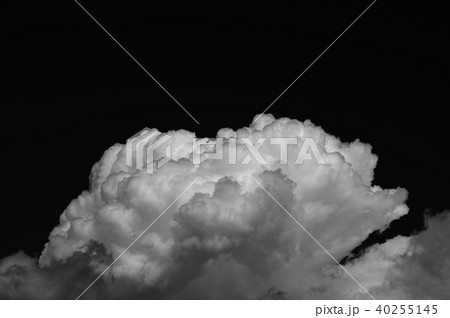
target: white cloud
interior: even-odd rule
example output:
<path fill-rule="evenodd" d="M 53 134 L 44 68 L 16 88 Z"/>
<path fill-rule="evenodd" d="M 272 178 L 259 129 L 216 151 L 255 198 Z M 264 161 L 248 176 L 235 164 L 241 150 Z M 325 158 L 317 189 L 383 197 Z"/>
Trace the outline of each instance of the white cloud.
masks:
<path fill-rule="evenodd" d="M 238 142 L 236 165 L 229 165 L 227 149 L 223 160 L 204 159 L 198 166 L 192 163 L 192 142 L 195 134 L 182 130 L 169 132 L 174 158 L 151 175 L 126 166 L 125 145 L 117 144 L 108 149 L 100 161 L 92 168 L 90 190 L 84 192 L 70 204 L 60 217 L 60 224 L 52 232 L 38 263 L 21 252 L 0 262 L 0 298 L 74 298 L 115 258 L 123 252 L 136 237 L 198 177 L 198 181 L 132 246 L 86 294 L 87 298 L 361 298 L 368 297 L 330 258 L 254 181 L 254 177 L 338 259 L 344 257 L 373 231 L 386 228 L 391 221 L 409 212 L 406 205 L 407 191 L 401 188 L 384 190 L 372 183 L 377 159 L 370 146 L 359 141 L 344 143 L 308 121 L 302 122 L 286 118 L 276 119 L 270 115 L 263 115 L 254 125 L 234 131 L 228 128 L 219 130 L 217 137 L 247 137 L 255 143 L 259 138 L 284 137 L 298 138 L 299 144 L 289 146 L 288 165 L 280 164 L 279 145 L 264 143 L 259 150 L 268 165 L 240 164 L 247 153 L 245 145 Z M 361 258 L 353 261 L 348 267 L 366 288 L 381 298 L 426 297 L 444 297 L 449 290 L 443 288 L 429 293 L 414 291 L 415 285 L 406 282 L 426 273 L 426 288 L 434 284 L 432 277 L 442 264 L 438 261 L 426 265 L 422 259 L 436 233 L 425 232 L 414 238 L 397 238 L 372 248 Z M 308 160 L 301 165 L 294 165 L 302 141 L 313 137 L 327 165 Z M 413 270 L 403 265 L 406 259 L 415 259 Z M 56 285 L 52 292 L 42 292 L 50 284 Z M 448 246 L 441 253 L 448 255 Z M 401 287 L 392 289 L 395 282 Z"/>

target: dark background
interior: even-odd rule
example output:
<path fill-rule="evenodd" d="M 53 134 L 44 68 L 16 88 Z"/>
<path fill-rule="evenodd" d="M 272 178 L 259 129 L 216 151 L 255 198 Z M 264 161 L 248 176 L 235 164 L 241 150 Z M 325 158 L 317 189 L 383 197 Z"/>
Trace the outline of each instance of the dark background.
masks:
<path fill-rule="evenodd" d="M 0 234 L 0 256 L 6 256 L 21 249 L 32 255 L 39 255 L 60 215 L 69 203 L 87 188 L 90 169 L 108 147 L 117 142 L 121 143 L 145 127 L 155 127 L 162 131 L 181 128 L 196 132 L 198 136 L 214 137 L 218 129 L 225 127 L 237 128 L 250 125 L 254 115 L 260 113 L 369 5 L 371 1 L 313 1 L 253 7 L 225 3 L 212 6 L 170 3 L 165 6 L 147 2 L 90 2 L 82 0 L 81 4 L 199 121 L 199 126 L 170 99 L 75 2 L 2 5 L 2 89 L 0 102 L 2 115 L 2 212 Z M 407 234 L 422 227 L 423 212 L 428 209 L 437 213 L 449 207 L 448 137 L 447 110 L 449 103 L 449 12 L 433 3 L 389 1 L 379 0 L 268 112 L 276 116 L 310 120 L 344 141 L 352 141 L 357 138 L 372 145 L 379 158 L 374 183 L 384 188 L 404 187 L 408 189 L 410 214 L 398 221 L 384 235 L 372 235 L 366 245 L 397 234 Z"/>

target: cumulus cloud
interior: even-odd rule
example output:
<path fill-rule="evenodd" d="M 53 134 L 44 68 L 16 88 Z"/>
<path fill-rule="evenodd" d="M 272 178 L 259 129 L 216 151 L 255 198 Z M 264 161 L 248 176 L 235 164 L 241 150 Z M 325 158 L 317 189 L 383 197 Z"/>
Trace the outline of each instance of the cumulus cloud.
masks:
<path fill-rule="evenodd" d="M 379 298 L 402 299 L 450 299 L 450 277 L 448 270 L 450 263 L 450 248 L 448 244 L 450 223 L 450 216 L 448 212 L 431 218 L 427 218 L 427 230 L 410 237 L 397 236 L 383 244 L 371 247 L 362 258 L 353 261 L 349 268 L 365 282 Z"/>
<path fill-rule="evenodd" d="M 127 164 L 125 145 L 117 144 L 108 149 L 91 171 L 90 189 L 71 202 L 59 219 L 38 261 L 20 252 L 0 261 L 0 298 L 31 298 L 74 299 L 119 256 L 113 266 L 84 294 L 83 298 L 247 299 L 326 298 L 344 299 L 367 298 L 367 294 L 305 233 L 279 205 L 283 206 L 338 260 L 346 256 L 373 231 L 385 229 L 390 222 L 408 213 L 406 189 L 384 189 L 372 184 L 377 160 L 370 146 L 359 141 L 345 143 L 311 123 L 264 115 L 253 124 L 236 131 L 227 128 L 219 130 L 217 137 L 223 139 L 224 153 L 223 158 L 213 159 L 207 156 L 218 149 L 212 144 L 200 147 L 200 162 L 195 165 L 193 149 L 195 134 L 183 130 L 167 132 L 159 136 L 170 136 L 171 158 L 151 175 Z M 365 254 L 345 265 L 375 298 L 445 298 L 450 296 L 448 287 L 436 285 L 450 279 L 444 269 L 449 263 L 450 248 L 446 242 L 449 216 L 429 220 L 429 230 L 412 237 L 398 237 L 370 248 Z M 252 155 L 243 139 L 248 138 L 253 145 L 263 138 L 281 138 L 297 138 L 297 144 L 288 144 L 287 158 L 281 158 L 279 143 L 263 142 L 258 150 L 266 164 L 244 158 Z M 326 164 L 320 164 L 311 156 L 300 164 L 294 164 L 303 144 L 312 138 Z M 142 232 L 166 209 L 165 213 L 140 237 Z M 165 153 L 157 149 L 155 159 L 159 160 Z M 235 164 L 229 163 L 235 151 Z M 135 141 L 142 134 L 129 139 Z M 141 133 L 153 132 L 157 130 L 146 130 Z M 236 149 L 231 147 L 236 140 Z"/>

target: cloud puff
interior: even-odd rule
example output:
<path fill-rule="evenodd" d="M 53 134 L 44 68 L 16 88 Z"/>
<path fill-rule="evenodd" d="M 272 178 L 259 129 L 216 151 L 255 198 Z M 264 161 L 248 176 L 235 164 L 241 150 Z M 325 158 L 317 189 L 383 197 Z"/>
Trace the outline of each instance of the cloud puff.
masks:
<path fill-rule="evenodd" d="M 108 149 L 91 171 L 90 189 L 71 202 L 60 218 L 60 223 L 52 232 L 38 261 L 20 253 L 0 261 L 0 298 L 29 298 L 74 299 L 119 256 L 113 266 L 84 294 L 83 298 L 214 298 L 219 299 L 350 298 L 368 298 L 365 293 L 298 225 L 279 205 L 290 213 L 338 260 L 346 256 L 374 230 L 385 229 L 390 222 L 408 213 L 406 190 L 401 188 L 384 190 L 372 184 L 377 159 L 370 146 L 359 141 L 346 144 L 312 123 L 264 115 L 249 127 L 237 130 L 221 129 L 217 135 L 224 142 L 224 156 L 220 159 L 208 159 L 208 153 L 215 151 L 214 146 L 201 146 L 201 163 L 193 164 L 193 133 L 184 130 L 170 131 L 162 135 L 170 136 L 171 160 L 150 174 L 127 165 L 125 145 L 117 144 Z M 399 237 L 371 248 L 366 254 L 346 265 L 358 280 L 372 293 L 380 298 L 448 297 L 448 289 L 431 290 L 437 279 L 448 279 L 440 260 L 429 261 L 427 253 L 450 255 L 443 243 L 446 222 L 429 221 L 433 231 L 427 231 L 415 237 Z M 251 154 L 242 138 L 248 138 L 253 145 L 263 138 L 281 138 L 297 138 L 298 143 L 289 145 L 285 165 L 280 154 L 281 144 L 264 142 L 258 150 L 267 162 L 260 164 L 255 159 L 247 163 L 244 158 Z M 311 138 L 326 163 L 320 165 L 314 158 L 295 164 L 302 147 Z M 230 164 L 232 140 L 237 140 L 235 164 Z M 415 281 L 422 274 L 424 288 L 419 290 Z M 165 213 L 140 237 L 142 232 L 166 209 Z M 163 158 L 163 150 L 157 150 L 155 159 Z"/>
<path fill-rule="evenodd" d="M 448 270 L 450 263 L 450 247 L 448 243 L 449 238 L 450 218 L 449 212 L 427 219 L 427 230 L 413 236 L 407 237 L 399 236 L 382 244 L 371 247 L 362 258 L 353 261 L 350 267 L 373 291 L 379 298 L 398 299 L 450 299 L 450 277 Z"/>

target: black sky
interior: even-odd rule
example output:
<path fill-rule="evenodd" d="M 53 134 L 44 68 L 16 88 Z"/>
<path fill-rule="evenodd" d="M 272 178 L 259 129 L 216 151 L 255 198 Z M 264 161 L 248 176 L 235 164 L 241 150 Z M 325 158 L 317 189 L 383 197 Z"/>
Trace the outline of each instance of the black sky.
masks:
<path fill-rule="evenodd" d="M 182 104 L 200 122 L 199 126 L 167 96 L 72 0 L 2 8 L 3 14 L 7 16 L 1 43 L 3 88 L 1 93 L 3 150 L 3 206 L 0 237 L 0 256 L 6 256 L 21 249 L 38 256 L 60 215 L 69 203 L 87 188 L 90 169 L 108 147 L 117 142 L 121 143 L 145 127 L 155 127 L 162 131 L 181 128 L 196 132 L 198 136 L 214 137 L 218 129 L 226 127 L 237 128 L 249 125 L 254 115 L 262 111 L 369 5 L 370 1 L 314 1 L 314 5 L 293 2 L 275 7 L 245 7 L 226 3 L 212 7 L 170 4 L 164 6 L 139 2 L 79 2 Z M 410 215 L 397 222 L 388 235 L 406 234 L 421 226 L 422 214 L 427 209 L 437 212 L 449 207 L 448 137 L 449 63 L 450 15 L 434 4 L 417 1 L 379 1 L 268 111 L 277 117 L 308 119 L 344 141 L 360 140 L 373 146 L 373 152 L 379 156 L 374 183 L 385 188 L 405 187 L 409 192 Z"/>

